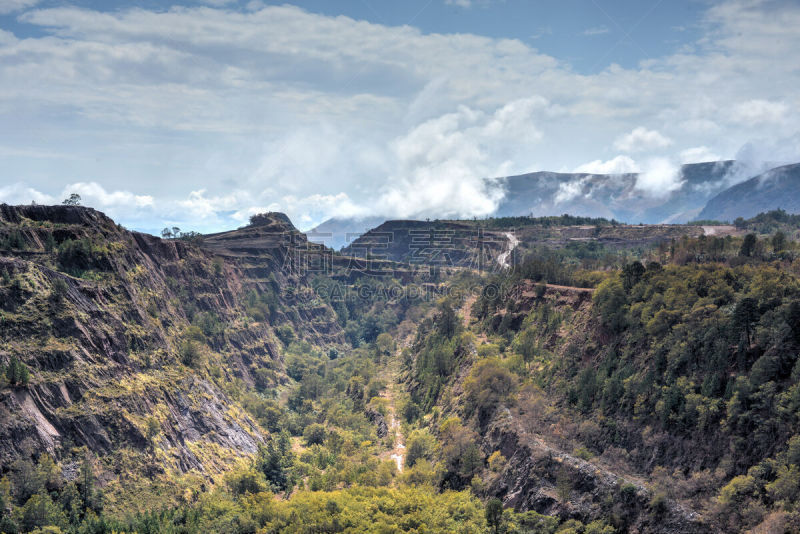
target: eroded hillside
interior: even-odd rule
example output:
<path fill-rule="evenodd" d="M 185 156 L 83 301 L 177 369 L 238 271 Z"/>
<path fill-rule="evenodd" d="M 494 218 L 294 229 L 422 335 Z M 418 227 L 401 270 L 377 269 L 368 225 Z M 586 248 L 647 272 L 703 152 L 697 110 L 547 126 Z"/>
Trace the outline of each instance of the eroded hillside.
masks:
<path fill-rule="evenodd" d="M 5 361 L 19 360 L 29 371 L 27 384 L 1 390 L 0 458 L 6 467 L 17 457 L 37 456 L 43 451 L 59 457 L 78 445 L 109 459 L 125 454 L 157 456 L 143 464 L 178 472 L 218 473 L 241 455 L 255 453 L 264 433 L 232 395 L 231 383 L 258 390 L 273 389 L 287 380 L 276 326 L 289 324 L 312 344 L 323 346 L 342 344 L 343 338 L 334 314 L 323 302 L 310 307 L 285 302 L 282 287 L 309 288 L 297 274 L 282 268 L 284 256 L 290 254 L 286 225 L 259 226 L 259 233 L 275 239 L 254 244 L 246 255 L 232 256 L 178 240 L 166 240 L 124 230 L 99 212 L 81 207 L 0 206 L 0 227 L 4 236 L 13 236 L 14 246 L 0 258 L 1 358 Z"/>

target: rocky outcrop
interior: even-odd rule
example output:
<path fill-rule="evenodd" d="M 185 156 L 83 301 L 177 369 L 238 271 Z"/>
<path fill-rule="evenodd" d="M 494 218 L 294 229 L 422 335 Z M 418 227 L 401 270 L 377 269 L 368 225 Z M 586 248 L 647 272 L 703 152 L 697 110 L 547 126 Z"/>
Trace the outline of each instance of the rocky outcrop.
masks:
<path fill-rule="evenodd" d="M 281 289 L 309 290 L 302 275 L 281 269 L 280 259 L 291 253 L 281 241 L 249 243 L 247 254 L 225 254 L 217 247 L 163 239 L 122 229 L 100 212 L 87 208 L 68 206 L 1 206 L 0 211 L 0 239 L 14 235 L 12 247 L 0 251 L 0 364 L 19 359 L 31 371 L 28 384 L 0 383 L 0 471 L 17 458 L 48 452 L 57 458 L 67 447 L 84 446 L 104 457 L 124 448 L 144 457 L 158 457 L 160 466 L 180 472 L 192 470 L 209 474 L 221 471 L 239 456 L 254 453 L 263 440 L 262 431 L 229 393 L 232 385 L 269 389 L 286 380 L 281 351 L 274 329 L 285 323 L 314 344 L 340 343 L 343 336 L 331 310 L 319 302 L 293 313 L 294 305 Z M 272 308 L 263 316 L 252 318 L 254 303 L 264 302 L 268 295 Z M 262 236 L 278 230 L 258 227 Z"/>
<path fill-rule="evenodd" d="M 633 476 L 626 476 L 568 453 L 521 429 L 509 412 L 504 416 L 495 418 L 484 437 L 482 445 L 485 451 L 500 451 L 507 459 L 505 470 L 489 491 L 500 497 L 506 506 L 519 511 L 533 510 L 539 513 L 590 522 L 595 519 L 613 517 L 626 531 L 643 533 L 698 534 L 712 531 L 696 513 L 673 501 L 657 499 L 643 481 Z"/>

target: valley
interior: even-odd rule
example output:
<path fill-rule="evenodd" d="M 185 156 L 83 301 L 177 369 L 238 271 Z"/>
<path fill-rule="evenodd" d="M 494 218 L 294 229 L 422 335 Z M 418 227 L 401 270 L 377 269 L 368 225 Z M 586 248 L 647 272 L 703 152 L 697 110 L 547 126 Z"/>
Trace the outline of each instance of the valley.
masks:
<path fill-rule="evenodd" d="M 503 218 L 478 221 L 387 221 L 339 252 L 310 243 L 282 213 L 259 214 L 245 227 L 222 233 L 163 239 L 126 230 L 95 210 L 74 206 L 0 206 L 0 421 L 0 532 L 483 532 L 495 526 L 508 533 L 721 532 L 796 528 L 800 481 L 797 455 L 800 268 L 797 221 L 783 212 L 769 212 L 734 225 L 632 225 L 581 217 Z M 498 501 L 504 513 L 488 514 Z"/>

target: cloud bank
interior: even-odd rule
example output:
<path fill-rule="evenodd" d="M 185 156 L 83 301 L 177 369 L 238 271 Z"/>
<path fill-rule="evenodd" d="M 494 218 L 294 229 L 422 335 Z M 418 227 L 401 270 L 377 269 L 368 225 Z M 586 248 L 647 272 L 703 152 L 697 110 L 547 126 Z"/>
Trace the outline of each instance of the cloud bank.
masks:
<path fill-rule="evenodd" d="M 789 60 L 800 47 L 800 4 L 765 0 L 736 0 L 710 5 L 704 19 L 705 36 L 666 57 L 652 58 L 629 70 L 613 64 L 596 73 L 576 73 L 567 62 L 547 55 L 520 41 L 465 34 L 427 34 L 411 26 L 395 27 L 308 12 L 296 7 L 254 5 L 243 11 L 221 1 L 204 6 L 177 6 L 161 11 L 138 8 L 108 12 L 68 6 L 38 9 L 32 0 L 16 0 L 0 3 L 0 10 L 16 13 L 20 23 L 36 31 L 24 39 L 5 28 L 0 34 L 0 202 L 56 201 L 72 189 L 128 226 L 150 229 L 169 223 L 203 231 L 231 227 L 261 208 L 281 209 L 305 228 L 333 215 L 458 216 L 490 213 L 501 193 L 482 178 L 543 169 L 575 169 L 585 173 L 643 171 L 637 188 L 657 197 L 671 194 L 682 186 L 673 170 L 682 162 L 739 156 L 753 162 L 794 157 L 799 153 L 800 73 Z"/>

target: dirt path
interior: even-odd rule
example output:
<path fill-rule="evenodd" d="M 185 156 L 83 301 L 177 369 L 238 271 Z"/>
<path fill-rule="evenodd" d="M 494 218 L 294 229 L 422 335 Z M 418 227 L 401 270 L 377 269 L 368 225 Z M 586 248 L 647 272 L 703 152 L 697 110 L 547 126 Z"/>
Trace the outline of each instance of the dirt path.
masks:
<path fill-rule="evenodd" d="M 399 344 L 394 356 L 386 364 L 381 375 L 382 379 L 388 384 L 380 394 L 381 398 L 387 399 L 387 412 L 385 417 L 387 425 L 388 435 L 393 437 L 393 448 L 381 454 L 381 459 L 390 459 L 396 462 L 398 472 L 402 474 L 405 464 L 406 451 L 405 442 L 405 437 L 397 413 L 396 400 L 399 384 L 401 353 L 403 344 Z"/>
<path fill-rule="evenodd" d="M 701 226 L 705 236 L 720 236 L 735 235 L 738 233 L 736 227 L 729 225 L 718 225 L 714 226 Z"/>
<path fill-rule="evenodd" d="M 469 329 L 472 317 L 471 312 L 473 306 L 477 299 L 477 295 L 470 295 L 465 301 L 462 308 L 463 326 L 467 329 Z"/>
<path fill-rule="evenodd" d="M 585 288 L 570 286 L 565 286 L 553 284 L 545 284 L 548 289 L 564 290 L 580 292 L 588 292 L 590 293 L 596 290 L 593 288 Z"/>

